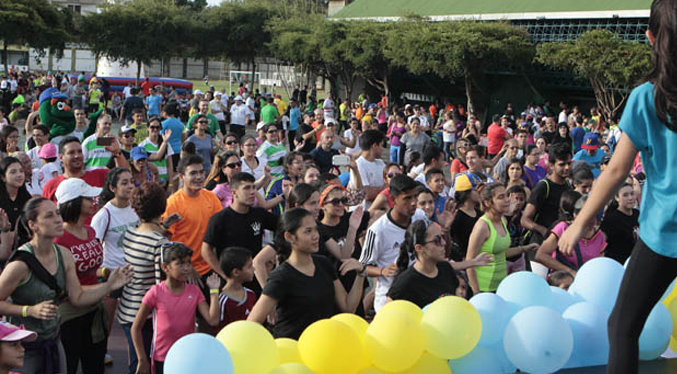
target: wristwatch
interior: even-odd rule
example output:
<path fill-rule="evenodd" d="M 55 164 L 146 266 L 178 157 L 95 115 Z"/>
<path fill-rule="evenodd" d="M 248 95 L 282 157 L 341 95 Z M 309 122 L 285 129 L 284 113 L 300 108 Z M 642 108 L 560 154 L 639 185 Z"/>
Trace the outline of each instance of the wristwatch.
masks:
<path fill-rule="evenodd" d="M 10 231 L 10 229 L 8 228 L 1 228 L 0 226 L 0 233 L 5 233 Z"/>

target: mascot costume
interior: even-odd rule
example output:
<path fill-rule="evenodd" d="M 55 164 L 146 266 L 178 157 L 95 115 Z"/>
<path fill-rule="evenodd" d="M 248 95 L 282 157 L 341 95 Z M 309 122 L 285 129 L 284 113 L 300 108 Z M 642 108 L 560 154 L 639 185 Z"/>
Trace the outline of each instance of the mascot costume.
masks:
<path fill-rule="evenodd" d="M 54 88 L 48 88 L 42 92 L 39 98 L 39 115 L 41 123 L 50 129 L 50 139 L 65 136 L 71 134 L 75 128 L 75 120 L 74 113 L 68 104 L 68 97 Z M 85 138 L 94 133 L 96 129 L 96 122 L 98 118 L 103 111 L 103 106 L 98 111 L 89 115 L 89 125 L 84 135 Z"/>

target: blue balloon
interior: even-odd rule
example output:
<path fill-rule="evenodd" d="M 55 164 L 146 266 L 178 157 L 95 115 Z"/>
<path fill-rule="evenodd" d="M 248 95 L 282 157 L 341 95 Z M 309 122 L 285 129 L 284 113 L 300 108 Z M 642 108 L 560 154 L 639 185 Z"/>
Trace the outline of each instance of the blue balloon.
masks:
<path fill-rule="evenodd" d="M 551 308 L 540 306 L 526 308 L 518 312 L 510 321 L 506 329 L 503 345 L 508 358 L 516 367 L 522 371 L 534 374 L 547 373 L 552 373 L 563 367 L 569 359 L 573 350 L 573 335 L 568 323 L 558 312 Z"/>
<path fill-rule="evenodd" d="M 502 340 L 492 346 L 486 348 L 490 348 L 497 359 L 498 359 L 501 364 L 502 368 L 502 373 L 516 373 L 517 369 L 508 358 L 503 345 L 503 340 Z"/>
<path fill-rule="evenodd" d="M 609 345 L 607 324 L 609 315 L 594 304 L 589 302 L 582 302 L 573 305 L 567 309 L 563 314 L 563 318 L 568 322 L 573 334 L 574 342 L 574 347 L 571 358 L 565 367 L 579 367 L 603 365 L 608 363 L 608 359 Z"/>
<path fill-rule="evenodd" d="M 478 343 L 480 345 L 487 346 L 492 345 L 502 340 L 505 329 L 512 315 L 508 312 L 510 308 L 508 304 L 499 296 L 492 293 L 481 293 L 472 297 L 469 301 L 479 313 L 482 321 L 482 330 L 480 339 Z"/>
<path fill-rule="evenodd" d="M 229 353 L 222 343 L 215 338 L 209 335 L 201 333 L 192 333 L 181 338 L 172 345 L 167 354 L 164 366 L 164 372 L 167 374 L 183 374 L 188 373 L 211 374 L 234 374 L 234 368 L 232 360 Z"/>
<path fill-rule="evenodd" d="M 645 360 L 653 360 L 660 356 L 668 347 L 673 326 L 672 322 L 672 318 L 666 306 L 658 302 L 649 315 L 643 329 L 639 339 L 639 343 L 640 359 Z"/>
<path fill-rule="evenodd" d="M 552 296 L 549 286 L 545 280 L 535 273 L 525 271 L 521 271 L 512 274 L 505 278 L 499 285 L 496 294 L 505 300 L 511 307 L 511 313 L 515 313 L 524 308 L 534 306 L 541 306 L 550 307 Z"/>
<path fill-rule="evenodd" d="M 579 270 L 574 281 L 570 287 L 569 292 L 575 296 L 579 296 L 584 300 L 598 305 L 604 311 L 610 314 L 616 301 L 617 296 L 624 273 L 624 269 L 621 264 L 614 260 L 609 258 L 599 257 L 586 262 Z"/>
<path fill-rule="evenodd" d="M 551 291 L 552 295 L 552 307 L 560 313 L 563 313 L 567 308 L 575 303 L 575 299 L 570 293 L 563 289 L 555 286 L 550 286 Z"/>
<path fill-rule="evenodd" d="M 449 366 L 454 374 L 476 374 L 499 373 L 504 373 L 502 365 L 500 361 L 493 350 L 487 347 L 481 346 L 476 346 L 470 353 L 458 359 L 453 360 L 449 360 Z"/>

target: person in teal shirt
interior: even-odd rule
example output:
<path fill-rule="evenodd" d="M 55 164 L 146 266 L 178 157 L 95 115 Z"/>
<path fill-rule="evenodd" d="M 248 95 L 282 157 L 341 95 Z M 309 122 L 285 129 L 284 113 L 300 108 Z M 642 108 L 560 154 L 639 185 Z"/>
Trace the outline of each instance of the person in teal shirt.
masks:
<path fill-rule="evenodd" d="M 677 148 L 677 95 L 674 88 L 677 77 L 677 60 L 673 57 L 677 34 L 677 0 L 654 0 L 651 7 L 647 36 L 653 51 L 653 68 L 647 82 L 633 89 L 627 101 L 619 126 L 623 132 L 609 164 L 596 182 L 584 207 L 571 225 L 562 235 L 558 243 L 559 250 L 567 255 L 571 255 L 586 229 L 626 180 L 639 151 L 646 179 L 643 189 L 639 221 L 639 236 L 623 275 L 615 304 L 608 321 L 610 350 L 607 373 L 638 373 L 639 351 L 639 338 L 649 314 L 677 275 L 677 208 Z"/>
<path fill-rule="evenodd" d="M 591 166 L 591 171 L 596 179 L 600 174 L 600 168 L 603 157 L 607 155 L 605 152 L 599 149 L 600 144 L 599 141 L 599 134 L 593 132 L 585 134 L 580 150 L 573 156 L 572 161 L 583 161 Z"/>

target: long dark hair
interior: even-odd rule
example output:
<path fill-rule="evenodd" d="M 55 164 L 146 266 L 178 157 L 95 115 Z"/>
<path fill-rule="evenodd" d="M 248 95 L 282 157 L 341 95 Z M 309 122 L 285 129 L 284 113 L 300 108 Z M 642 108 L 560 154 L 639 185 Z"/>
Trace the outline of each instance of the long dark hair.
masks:
<path fill-rule="evenodd" d="M 278 257 L 278 262 L 282 263 L 288 259 L 291 254 L 291 245 L 284 237 L 285 232 L 287 232 L 295 234 L 300 227 L 302 219 L 308 216 L 312 216 L 310 212 L 302 208 L 293 208 L 284 212 L 279 221 L 275 242 L 275 247 Z"/>
<path fill-rule="evenodd" d="M 677 125 L 674 121 L 677 117 L 677 89 L 674 84 L 677 79 L 677 46 L 677 0 L 654 0 L 651 6 L 649 21 L 649 29 L 655 38 L 652 50 L 653 60 L 653 68 L 649 75 L 649 79 L 654 83 L 654 98 L 656 113 L 659 119 L 671 130 L 677 132 Z"/>
<path fill-rule="evenodd" d="M 569 222 L 573 221 L 575 212 L 575 208 L 576 202 L 580 199 L 582 195 L 578 192 L 574 190 L 568 190 L 563 192 L 560 199 L 560 207 L 559 211 L 560 215 L 559 217 L 559 221 Z"/>
<path fill-rule="evenodd" d="M 416 259 L 415 246 L 417 244 L 424 244 L 426 239 L 427 225 L 424 220 L 419 220 L 412 223 L 406 231 L 404 242 L 400 246 L 400 252 L 396 262 L 400 274 L 401 273 L 408 268 L 410 262 Z"/>
<path fill-rule="evenodd" d="M 37 220 L 39 207 L 44 201 L 48 201 L 48 199 L 43 197 L 32 197 L 24 206 L 21 215 L 17 223 L 17 234 L 14 239 L 13 248 L 14 250 L 32 239 L 33 233 L 30 229 L 28 222 Z"/>
<path fill-rule="evenodd" d="M 0 175 L 4 178 L 7 171 L 10 166 L 15 163 L 19 164 L 21 167 L 21 173 L 24 173 L 23 169 L 23 165 L 19 159 L 15 157 L 9 156 L 4 158 L 0 162 Z M 31 196 L 26 187 L 26 180 L 24 183 L 18 190 L 17 198 L 22 198 L 30 199 Z M 3 181 L 0 185 L 0 194 L 7 195 L 8 193 L 6 187 L 6 181 Z"/>
<path fill-rule="evenodd" d="M 0 150 L 4 153 L 8 152 L 7 151 L 7 140 L 8 136 L 14 132 L 18 133 L 18 129 L 14 126 L 8 125 L 9 126 L 4 126 L 0 131 Z"/>
<path fill-rule="evenodd" d="M 108 172 L 101 194 L 99 198 L 99 207 L 104 205 L 115 197 L 115 193 L 113 192 L 112 188 L 117 187 L 121 174 L 125 172 L 132 173 L 127 168 L 116 167 Z"/>
<path fill-rule="evenodd" d="M 309 184 L 303 183 L 299 183 L 293 187 L 287 199 L 287 209 L 289 209 L 300 206 L 310 199 L 313 193 L 317 191 L 315 187 Z"/>

